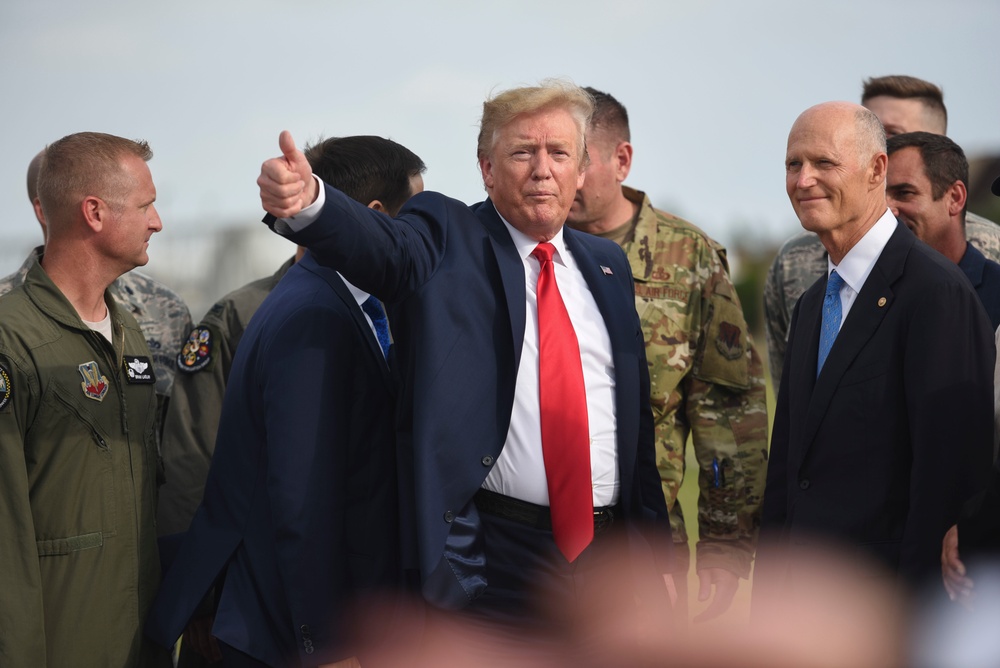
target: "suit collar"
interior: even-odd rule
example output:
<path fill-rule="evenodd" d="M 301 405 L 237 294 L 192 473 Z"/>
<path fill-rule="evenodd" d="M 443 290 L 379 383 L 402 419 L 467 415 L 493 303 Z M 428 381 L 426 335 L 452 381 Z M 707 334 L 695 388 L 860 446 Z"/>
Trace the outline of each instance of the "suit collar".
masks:
<path fill-rule="evenodd" d="M 471 207 L 488 233 L 502 284 L 510 318 L 514 357 L 514 367 L 511 372 L 515 375 L 520 363 L 520 357 L 523 344 L 526 315 L 525 310 L 526 294 L 523 261 L 507 227 L 492 204 L 491 200 L 487 200 Z"/>
<path fill-rule="evenodd" d="M 865 283 L 867 278 L 897 226 L 897 221 L 887 208 L 884 213 L 857 243 L 848 252 L 842 259 L 839 265 L 833 265 L 827 255 L 828 270 L 827 275 L 835 268 L 839 276 L 857 293 Z"/>
<path fill-rule="evenodd" d="M 384 378 L 388 381 L 388 365 L 382 350 L 360 305 L 370 295 L 348 283 L 336 270 L 320 265 L 308 250 L 297 264 L 304 270 L 314 274 L 326 282 L 337 296 L 347 305 L 350 314 L 356 325 L 361 331 L 361 337 L 369 351 L 380 361 L 380 367 L 383 371 Z"/>
<path fill-rule="evenodd" d="M 986 261 L 985 256 L 970 243 L 967 243 L 965 252 L 962 257 L 958 265 L 974 287 L 980 286 L 983 281 L 983 274 Z"/>
<path fill-rule="evenodd" d="M 610 337 L 614 354 L 619 350 L 629 350 L 635 335 L 633 327 L 635 323 L 634 317 L 625 317 L 630 314 L 634 316 L 634 302 L 630 299 L 624 300 L 619 280 L 630 280 L 621 249 L 614 242 L 594 243 L 599 241 L 596 237 L 568 228 L 564 228 L 564 239 L 568 250 L 573 257 L 578 269 L 583 276 L 602 315 Z M 625 276 L 616 276 L 611 267 L 618 269 Z M 621 366 L 622 360 L 615 358 L 616 367 Z"/>
<path fill-rule="evenodd" d="M 815 377 L 823 296 L 826 281 L 822 280 L 808 291 L 808 299 L 804 296 L 800 317 L 802 324 L 797 329 L 807 336 L 808 343 L 796 357 L 795 365 L 800 369 L 791 390 L 809 398 L 801 444 L 810 444 L 845 372 L 876 331 L 893 305 L 895 295 L 892 287 L 902 275 L 906 259 L 916 240 L 912 232 L 899 222 L 875 263 L 845 320 L 819 376 Z"/>

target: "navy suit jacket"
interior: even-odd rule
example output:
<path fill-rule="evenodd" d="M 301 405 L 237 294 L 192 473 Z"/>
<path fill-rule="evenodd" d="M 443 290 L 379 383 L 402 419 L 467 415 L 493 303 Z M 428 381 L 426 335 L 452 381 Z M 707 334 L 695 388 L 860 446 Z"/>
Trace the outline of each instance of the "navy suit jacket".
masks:
<path fill-rule="evenodd" d="M 403 520 L 417 554 L 407 554 L 407 565 L 419 567 L 424 598 L 437 605 L 454 609 L 465 605 L 482 591 L 484 555 L 478 513 L 472 500 L 499 455 L 507 435 L 525 326 L 526 299 L 523 263 L 506 228 L 489 199 L 472 210 L 462 203 L 429 191 L 412 197 L 395 220 L 365 207 L 327 185 L 325 205 L 318 220 L 289 238 L 310 248 L 319 262 L 336 268 L 354 284 L 385 301 L 394 333 L 394 369 L 400 384 L 398 434 L 401 481 L 412 512 Z M 652 539 L 665 560 L 670 547 L 669 522 L 654 457 L 653 428 L 643 336 L 635 309 L 632 276 L 623 251 L 612 242 L 564 228 L 564 237 L 599 307 L 609 332 L 615 368 L 617 432 L 622 511 L 630 527 L 656 525 L 641 538 L 638 532 L 629 532 L 637 546 Z"/>
<path fill-rule="evenodd" d="M 957 519 L 963 502 L 981 490 L 992 464 L 992 377 L 995 355 L 992 329 L 979 301 L 956 265 L 916 239 L 906 227 L 899 223 L 852 306 L 818 379 L 816 373 L 819 335 L 826 278 L 822 278 L 803 295 L 794 312 L 774 422 L 761 529 L 780 535 L 785 544 L 808 544 L 817 538 L 832 539 L 850 549 L 872 556 L 911 584 L 940 572 L 941 537 Z M 765 546 L 759 551 L 757 577 L 768 573 L 770 554 Z"/>
<path fill-rule="evenodd" d="M 992 324 L 994 331 L 1000 326 L 1000 263 L 989 260 L 976 248 L 971 244 L 967 244 L 965 252 L 958 265 L 969 280 L 976 292 Z"/>
<path fill-rule="evenodd" d="M 354 655 L 344 632 L 353 599 L 398 585 L 399 525 L 392 400 L 388 367 L 362 311 L 341 278 L 332 270 L 318 265 L 307 253 L 283 278 L 255 313 L 239 346 L 227 388 L 216 445 L 203 500 L 163 582 L 147 621 L 146 633 L 161 644 L 172 645 L 219 574 L 226 571 L 213 633 L 226 643 L 270 665 L 316 665 Z"/>

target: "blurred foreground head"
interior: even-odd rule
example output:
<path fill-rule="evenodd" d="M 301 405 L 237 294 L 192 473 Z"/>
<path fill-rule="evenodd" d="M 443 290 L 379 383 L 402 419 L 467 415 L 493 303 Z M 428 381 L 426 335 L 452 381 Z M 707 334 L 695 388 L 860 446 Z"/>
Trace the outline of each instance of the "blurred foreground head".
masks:
<path fill-rule="evenodd" d="M 539 668 L 599 666 L 722 668 L 742 667 L 781 668 L 882 668 L 904 665 L 905 606 L 881 572 L 850 561 L 830 551 L 787 554 L 796 565 L 794 581 L 771 591 L 755 590 L 753 616 L 731 614 L 709 623 L 692 625 L 675 620 L 669 611 L 643 604 L 644 594 L 631 576 L 633 561 L 622 545 L 615 560 L 586 587 L 589 594 L 572 605 L 572 623 L 561 633 L 544 635 L 492 629 L 461 616 L 426 611 L 417 603 L 392 622 L 394 636 L 386 640 L 385 627 L 395 614 L 377 605 L 360 615 L 363 636 L 372 640 L 368 653 L 362 655 L 365 666 L 404 666 L 423 668 L 526 666 Z"/>

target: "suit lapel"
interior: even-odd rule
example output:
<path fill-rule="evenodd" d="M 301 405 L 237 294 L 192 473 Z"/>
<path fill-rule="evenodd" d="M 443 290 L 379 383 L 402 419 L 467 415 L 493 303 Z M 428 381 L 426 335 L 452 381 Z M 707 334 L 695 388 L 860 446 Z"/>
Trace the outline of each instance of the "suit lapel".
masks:
<path fill-rule="evenodd" d="M 519 367 L 521 351 L 522 351 L 526 318 L 525 306 L 526 299 L 524 271 L 524 264 L 509 233 L 489 199 L 472 208 L 489 233 L 490 241 L 496 259 L 510 318 L 514 357 L 514 374 Z"/>
<path fill-rule="evenodd" d="M 308 251 L 299 262 L 304 268 L 322 278 L 331 288 L 336 295 L 345 305 L 360 333 L 360 337 L 380 370 L 382 378 L 388 383 L 390 379 L 388 365 L 380 346 L 361 308 L 343 280 L 336 271 L 319 265 Z"/>
<path fill-rule="evenodd" d="M 619 468 L 622 486 L 622 498 L 628 498 L 630 481 L 625 472 L 634 471 L 636 454 L 635 439 L 630 436 L 637 425 L 635 419 L 626 414 L 625 408 L 639 405 L 639 398 L 636 393 L 639 379 L 628 375 L 635 374 L 635 360 L 626 357 L 624 351 L 635 351 L 637 345 L 636 320 L 633 294 L 624 294 L 620 282 L 626 280 L 629 270 L 624 258 L 620 254 L 616 257 L 595 248 L 590 244 L 584 242 L 585 234 L 565 226 L 563 232 L 565 242 L 587 284 L 602 315 L 609 335 L 617 379 L 615 391 L 619 441 L 618 446 Z M 618 276 L 606 273 L 602 267 L 614 268 L 622 274 Z M 631 447 L 622 447 L 628 443 Z"/>
<path fill-rule="evenodd" d="M 833 397 L 839 388 L 841 379 L 862 349 L 866 346 L 892 307 L 894 299 L 892 286 L 902 274 L 905 259 L 916 237 L 898 222 L 897 227 L 876 262 L 854 302 L 833 345 L 820 375 L 816 380 L 809 402 L 801 442 L 810 445 Z M 810 340 L 811 358 L 814 370 L 816 364 L 822 297 L 817 308 L 820 313 Z"/>
<path fill-rule="evenodd" d="M 577 266 L 583 275 L 605 321 L 614 349 L 619 350 L 623 341 L 630 341 L 634 333 L 629 326 L 633 325 L 631 318 L 623 318 L 621 295 L 616 289 L 617 285 L 614 275 L 605 274 L 601 267 L 621 266 L 621 262 L 599 251 L 594 251 L 588 246 L 581 243 L 580 237 L 581 233 L 566 227 L 563 232 L 566 245 L 575 258 Z M 630 300 L 627 304 L 634 307 L 634 302 Z"/>

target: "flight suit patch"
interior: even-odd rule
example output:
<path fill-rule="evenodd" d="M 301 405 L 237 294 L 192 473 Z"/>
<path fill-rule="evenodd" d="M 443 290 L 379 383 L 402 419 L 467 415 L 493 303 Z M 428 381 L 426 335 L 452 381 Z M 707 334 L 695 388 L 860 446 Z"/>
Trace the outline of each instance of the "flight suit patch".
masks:
<path fill-rule="evenodd" d="M 98 364 L 94 360 L 80 365 L 79 364 L 78 368 L 85 381 L 80 384 L 86 397 L 102 402 L 108 390 L 109 384 L 107 377 L 101 374 Z"/>
<path fill-rule="evenodd" d="M 123 366 L 128 384 L 153 384 L 157 381 L 149 357 L 137 356 L 126 356 L 123 361 Z"/>
<path fill-rule="evenodd" d="M 6 368 L 2 365 L 0 365 L 0 410 L 6 407 L 12 398 L 12 387 L 9 374 Z"/>
<path fill-rule="evenodd" d="M 177 366 L 178 370 L 189 373 L 198 371 L 206 367 L 212 360 L 212 349 L 213 343 L 211 331 L 206 327 L 194 327 L 177 357 Z"/>

